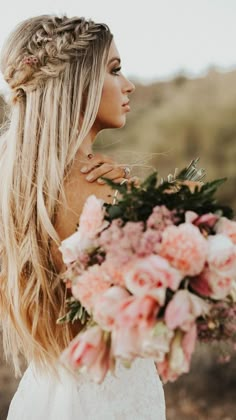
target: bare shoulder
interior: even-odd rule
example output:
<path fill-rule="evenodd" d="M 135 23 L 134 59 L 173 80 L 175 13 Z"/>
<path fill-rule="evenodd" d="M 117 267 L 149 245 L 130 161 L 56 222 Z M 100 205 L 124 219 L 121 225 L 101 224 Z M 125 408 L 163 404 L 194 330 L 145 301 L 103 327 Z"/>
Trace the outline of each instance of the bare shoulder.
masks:
<path fill-rule="evenodd" d="M 114 192 L 107 184 L 103 185 L 100 185 L 95 182 L 91 183 L 87 182 L 84 175 L 77 173 L 65 182 L 65 193 L 67 201 L 67 205 L 59 204 L 56 215 L 54 226 L 61 240 L 63 240 L 75 232 L 85 202 L 89 195 L 94 194 L 98 197 L 103 199 L 105 202 L 112 203 Z M 61 254 L 55 242 L 52 242 L 50 248 L 52 258 L 58 272 L 63 272 L 66 268 L 63 263 Z"/>
<path fill-rule="evenodd" d="M 61 240 L 68 236 L 74 232 L 79 221 L 80 216 L 85 202 L 89 195 L 93 194 L 107 202 L 111 203 L 113 199 L 114 191 L 107 184 L 103 185 L 100 185 L 95 182 L 90 184 L 87 180 L 86 182 L 85 176 L 78 171 L 76 174 L 75 174 L 65 182 L 65 192 L 67 201 L 67 205 L 60 204 L 57 211 L 55 227 L 59 235 Z"/>

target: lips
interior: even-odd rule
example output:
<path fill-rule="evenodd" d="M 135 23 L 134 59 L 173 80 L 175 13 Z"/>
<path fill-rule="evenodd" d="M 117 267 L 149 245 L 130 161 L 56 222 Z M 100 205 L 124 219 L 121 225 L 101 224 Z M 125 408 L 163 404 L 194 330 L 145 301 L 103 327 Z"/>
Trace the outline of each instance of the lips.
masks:
<path fill-rule="evenodd" d="M 123 107 L 129 105 L 129 102 L 131 101 L 128 101 L 123 104 L 122 105 Z"/>

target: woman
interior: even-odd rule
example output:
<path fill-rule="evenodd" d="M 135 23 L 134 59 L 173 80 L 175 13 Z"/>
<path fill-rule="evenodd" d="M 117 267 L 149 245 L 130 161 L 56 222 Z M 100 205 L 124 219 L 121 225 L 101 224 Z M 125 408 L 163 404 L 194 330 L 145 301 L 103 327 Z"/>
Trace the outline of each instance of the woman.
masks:
<path fill-rule="evenodd" d="M 100 166 L 104 159 L 100 156 L 91 157 L 93 143 L 98 132 L 106 128 L 120 128 L 125 124 L 129 98 L 135 86 L 122 75 L 120 65 L 120 58 L 108 26 L 83 19 L 43 15 L 22 22 L 9 37 L 2 52 L 1 69 L 12 90 L 11 117 L 0 140 L 0 164 L 1 176 L 4 181 L 0 187 L 1 295 L 1 315 L 5 353 L 13 359 L 16 372 L 20 370 L 18 357 L 21 353 L 29 364 L 11 404 L 8 420 L 39 420 L 150 419 L 165 419 L 165 409 L 163 389 L 152 360 L 136 360 L 130 370 L 118 365 L 116 377 L 108 376 L 102 385 L 92 384 L 85 375 L 75 378 L 59 366 L 58 357 L 74 335 L 79 332 L 80 326 L 58 326 L 55 322 L 64 309 L 67 293 L 58 275 L 64 268 L 58 247 L 61 241 L 75 231 L 83 205 L 87 197 L 93 193 L 107 201 L 112 201 L 113 191 L 106 185 L 92 182 L 104 174 L 119 183 L 123 178 L 123 170 L 110 159 Z M 86 180 L 84 165 L 93 179 Z"/>

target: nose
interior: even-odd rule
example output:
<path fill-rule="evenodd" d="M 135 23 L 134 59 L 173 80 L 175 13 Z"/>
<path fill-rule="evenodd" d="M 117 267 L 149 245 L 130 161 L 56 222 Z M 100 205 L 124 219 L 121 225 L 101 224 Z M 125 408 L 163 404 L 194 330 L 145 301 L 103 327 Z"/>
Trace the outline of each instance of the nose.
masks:
<path fill-rule="evenodd" d="M 124 77 L 125 81 L 124 79 L 125 84 L 124 82 L 123 92 L 126 93 L 132 94 L 135 90 L 135 85 L 129 80 L 127 79 L 129 78 Z"/>

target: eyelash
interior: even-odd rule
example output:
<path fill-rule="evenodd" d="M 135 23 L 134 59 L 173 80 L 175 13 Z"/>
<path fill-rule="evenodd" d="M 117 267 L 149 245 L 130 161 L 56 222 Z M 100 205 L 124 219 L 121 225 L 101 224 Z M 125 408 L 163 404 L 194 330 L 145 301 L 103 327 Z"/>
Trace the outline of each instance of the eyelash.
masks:
<path fill-rule="evenodd" d="M 117 73 L 121 71 L 121 67 L 119 67 L 114 69 L 113 69 L 112 73 L 117 76 L 118 76 L 120 75 Z"/>

